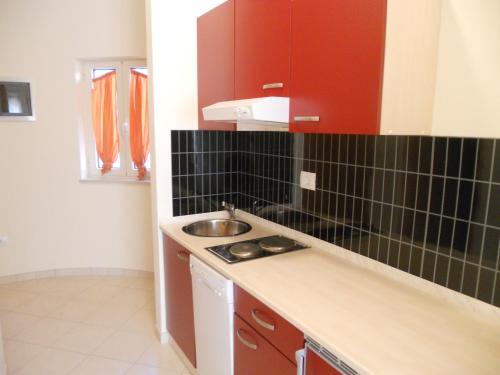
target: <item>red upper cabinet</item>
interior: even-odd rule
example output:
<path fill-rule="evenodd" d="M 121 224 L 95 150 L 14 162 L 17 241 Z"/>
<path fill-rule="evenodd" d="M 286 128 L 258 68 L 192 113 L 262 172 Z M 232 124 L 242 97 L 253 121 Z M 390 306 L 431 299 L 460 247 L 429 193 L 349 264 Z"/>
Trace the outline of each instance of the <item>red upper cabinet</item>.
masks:
<path fill-rule="evenodd" d="M 164 235 L 163 239 L 166 282 L 167 325 L 167 329 L 173 339 L 193 365 L 196 368 L 195 334 L 194 329 L 194 319 L 192 289 L 192 284 L 189 263 L 189 257 L 190 253 L 180 245 L 169 237 Z"/>
<path fill-rule="evenodd" d="M 386 14 L 386 0 L 292 0 L 292 21 L 290 130 L 296 132 L 336 133 L 353 134 L 378 134 L 380 121 L 383 69 Z"/>
<path fill-rule="evenodd" d="M 243 99 L 267 96 L 289 96 L 290 65 L 290 30 L 291 0 L 235 0 L 235 93 L 237 99 Z"/>
<path fill-rule="evenodd" d="M 342 375 L 342 374 L 326 362 L 315 353 L 309 350 L 306 357 L 306 375 Z"/>
<path fill-rule="evenodd" d="M 234 100 L 234 0 L 229 0 L 205 14 L 199 17 L 197 22 L 198 80 L 199 129 L 226 130 L 235 130 L 235 125 L 227 123 L 217 123 L 204 121 L 201 109 L 206 106 L 222 101 Z"/>

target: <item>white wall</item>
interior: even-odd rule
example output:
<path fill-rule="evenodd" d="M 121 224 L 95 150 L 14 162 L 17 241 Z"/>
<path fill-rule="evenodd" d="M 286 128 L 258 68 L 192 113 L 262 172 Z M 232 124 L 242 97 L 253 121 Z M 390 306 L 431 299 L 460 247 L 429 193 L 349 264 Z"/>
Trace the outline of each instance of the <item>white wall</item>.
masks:
<path fill-rule="evenodd" d="M 439 48 L 437 77 L 432 135 L 448 135 L 480 137 L 500 137 L 500 0 L 443 0 Z"/>
<path fill-rule="evenodd" d="M 155 110 L 150 113 L 153 129 L 153 146 L 152 197 L 155 257 L 157 330 L 162 334 L 162 339 L 166 340 L 165 282 L 163 264 L 162 237 L 159 227 L 159 222 L 172 220 L 171 165 L 170 156 L 170 131 L 176 129 L 198 129 L 197 110 L 197 64 L 196 19 L 199 15 L 224 2 L 226 0 L 187 0 L 179 1 L 147 0 L 148 58 L 153 84 L 150 88 L 150 93 L 153 100 L 152 106 Z"/>
<path fill-rule="evenodd" d="M 139 184 L 80 182 L 75 71 L 76 59 L 120 57 L 146 57 L 144 0 L 92 0 L 78 1 L 56 0 L 0 0 L 0 35 L 1 41 L 0 76 L 22 76 L 33 80 L 37 121 L 33 123 L 0 123 L 0 234 L 10 237 L 8 245 L 0 248 L 0 276 L 51 269 L 79 267 L 112 267 L 145 270 L 153 270 L 149 184 Z"/>

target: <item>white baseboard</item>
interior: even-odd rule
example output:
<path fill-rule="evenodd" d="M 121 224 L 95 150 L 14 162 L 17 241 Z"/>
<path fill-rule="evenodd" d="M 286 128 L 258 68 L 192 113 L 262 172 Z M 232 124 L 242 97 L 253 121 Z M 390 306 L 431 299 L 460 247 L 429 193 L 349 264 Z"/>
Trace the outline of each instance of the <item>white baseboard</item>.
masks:
<path fill-rule="evenodd" d="M 83 276 L 125 276 L 146 277 L 153 278 L 153 272 L 149 271 L 125 269 L 119 268 L 110 268 L 90 267 L 88 268 L 78 268 L 58 269 L 25 273 L 5 276 L 0 276 L 0 284 L 16 282 L 36 279 L 52 277 Z"/>

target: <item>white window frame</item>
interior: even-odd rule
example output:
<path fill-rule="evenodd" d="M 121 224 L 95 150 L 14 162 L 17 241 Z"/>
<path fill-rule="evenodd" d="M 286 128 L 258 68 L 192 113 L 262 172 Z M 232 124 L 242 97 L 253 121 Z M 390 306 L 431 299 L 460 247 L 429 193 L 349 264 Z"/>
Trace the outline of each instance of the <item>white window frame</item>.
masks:
<path fill-rule="evenodd" d="M 82 124 L 83 148 L 82 152 L 81 175 L 82 180 L 149 182 L 150 176 L 150 171 L 148 170 L 144 180 L 140 181 L 137 178 L 138 172 L 133 166 L 130 148 L 129 115 L 129 91 L 130 77 L 129 72 L 132 67 L 147 67 L 147 62 L 143 59 L 112 59 L 114 60 L 82 61 L 77 72 L 77 81 L 80 80 L 80 97 L 82 113 Z M 98 166 L 98 156 L 96 151 L 95 138 L 93 131 L 91 105 L 92 71 L 95 69 L 103 69 L 106 68 L 113 69 L 116 71 L 117 113 L 117 123 L 119 134 L 119 146 L 120 168 L 114 168 L 106 174 L 102 175 L 101 170 Z"/>

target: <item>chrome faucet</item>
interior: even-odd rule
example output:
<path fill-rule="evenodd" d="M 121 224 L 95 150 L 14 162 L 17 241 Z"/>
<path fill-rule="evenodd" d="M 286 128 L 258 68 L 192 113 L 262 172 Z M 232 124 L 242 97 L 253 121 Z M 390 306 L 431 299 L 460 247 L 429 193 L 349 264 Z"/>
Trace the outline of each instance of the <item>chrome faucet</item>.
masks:
<path fill-rule="evenodd" d="M 222 201 L 222 207 L 227 211 L 228 211 L 230 218 L 233 219 L 235 218 L 235 206 L 234 204 L 228 203 L 224 201 Z"/>

